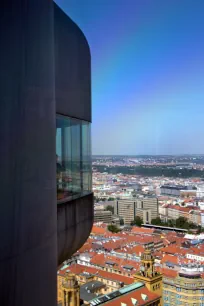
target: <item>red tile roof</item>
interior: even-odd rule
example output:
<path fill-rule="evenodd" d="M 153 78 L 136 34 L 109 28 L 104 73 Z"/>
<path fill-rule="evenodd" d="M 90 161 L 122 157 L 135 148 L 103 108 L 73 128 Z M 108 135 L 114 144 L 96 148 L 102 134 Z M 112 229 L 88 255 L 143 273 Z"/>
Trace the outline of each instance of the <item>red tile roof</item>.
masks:
<path fill-rule="evenodd" d="M 76 252 L 80 253 L 89 252 L 92 248 L 92 244 L 90 243 L 86 243 Z"/>
<path fill-rule="evenodd" d="M 171 278 L 175 278 L 177 275 L 177 271 L 171 269 L 163 268 L 162 269 L 163 276 L 165 276 Z"/>
<path fill-rule="evenodd" d="M 139 227 L 133 226 L 131 231 L 132 233 L 141 234 L 149 234 L 149 235 L 153 234 L 155 230 L 153 229 L 141 227 Z"/>
<path fill-rule="evenodd" d="M 71 265 L 71 266 L 67 268 L 67 266 L 64 270 L 60 270 L 58 274 L 62 276 L 64 276 L 67 270 L 68 271 L 78 275 L 84 272 L 86 272 L 97 276 L 98 277 L 107 279 L 112 281 L 121 282 L 125 284 L 126 285 L 132 284 L 134 281 L 133 277 L 129 277 L 101 270 L 96 268 L 83 266 L 84 265 L 75 264 Z"/>
<path fill-rule="evenodd" d="M 165 247 L 159 250 L 162 252 L 168 254 L 177 255 L 179 254 L 185 256 L 187 253 L 187 249 L 182 248 L 176 245 L 170 245 L 166 247 Z"/>
<path fill-rule="evenodd" d="M 162 264 L 165 263 L 169 262 L 174 264 L 178 264 L 179 262 L 178 257 L 176 256 L 166 254 L 166 256 L 165 254 L 161 261 Z"/>
<path fill-rule="evenodd" d="M 119 271 L 124 272 L 131 274 L 135 273 L 139 268 L 140 264 L 138 262 L 131 260 L 120 258 L 119 258 L 115 256 L 101 254 L 97 254 L 91 259 L 90 264 L 98 266 L 102 268 L 104 267 L 108 267 L 107 262 L 110 261 L 114 263 L 115 263 L 113 267 L 112 268 Z M 134 268 L 130 271 L 128 271 L 123 267 L 127 265 L 131 266 Z"/>
<path fill-rule="evenodd" d="M 99 235 L 104 235 L 106 233 L 106 229 L 102 228 L 104 227 L 98 227 L 100 226 L 93 225 L 91 232 L 91 233 Z"/>
<path fill-rule="evenodd" d="M 150 302 L 153 302 L 159 299 L 159 295 L 156 294 L 151 292 L 144 286 L 127 294 L 123 295 L 108 302 L 106 302 L 106 305 L 111 306 L 118 306 L 122 304 L 120 303 L 123 303 L 127 305 L 133 305 L 132 299 L 133 299 L 137 300 L 137 304 L 138 306 L 149 305 Z M 148 298 L 145 301 L 142 297 L 143 296 Z"/>

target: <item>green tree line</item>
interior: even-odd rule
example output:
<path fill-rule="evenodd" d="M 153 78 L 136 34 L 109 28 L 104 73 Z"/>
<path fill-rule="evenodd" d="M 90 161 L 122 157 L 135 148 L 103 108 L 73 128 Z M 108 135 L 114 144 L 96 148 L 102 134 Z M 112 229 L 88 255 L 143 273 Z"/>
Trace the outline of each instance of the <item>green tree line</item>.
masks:
<path fill-rule="evenodd" d="M 124 174 L 133 174 L 147 176 L 155 176 L 176 177 L 181 177 L 185 178 L 192 177 L 199 177 L 204 178 L 204 171 L 195 169 L 177 169 L 169 168 L 165 166 L 142 166 L 130 167 L 122 166 L 110 167 L 106 168 L 106 166 L 99 165 L 94 167 L 100 172 L 107 172 L 113 174 L 121 173 Z"/>

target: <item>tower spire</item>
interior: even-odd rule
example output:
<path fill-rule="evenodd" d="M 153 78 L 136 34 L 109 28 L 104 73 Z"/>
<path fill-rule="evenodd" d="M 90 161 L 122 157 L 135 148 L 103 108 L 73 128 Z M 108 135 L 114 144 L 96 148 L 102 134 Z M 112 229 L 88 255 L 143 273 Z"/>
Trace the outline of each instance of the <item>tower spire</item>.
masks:
<path fill-rule="evenodd" d="M 140 271 L 142 276 L 151 278 L 155 276 L 156 272 L 155 271 L 155 267 L 154 265 L 155 261 L 153 256 L 151 252 L 151 251 L 146 249 L 144 253 L 142 254 L 141 258 L 141 262 Z"/>
<path fill-rule="evenodd" d="M 142 255 L 141 258 L 140 272 L 139 270 L 134 276 L 135 283 L 136 282 L 144 282 L 147 288 L 152 292 L 156 293 L 161 296 L 162 294 L 162 274 L 157 272 L 155 269 L 155 259 L 150 250 L 146 249 Z"/>
<path fill-rule="evenodd" d="M 75 275 L 71 273 L 66 272 L 66 275 L 65 280 L 62 284 L 63 298 L 63 306 L 79 306 L 80 304 L 80 288 L 76 279 Z"/>

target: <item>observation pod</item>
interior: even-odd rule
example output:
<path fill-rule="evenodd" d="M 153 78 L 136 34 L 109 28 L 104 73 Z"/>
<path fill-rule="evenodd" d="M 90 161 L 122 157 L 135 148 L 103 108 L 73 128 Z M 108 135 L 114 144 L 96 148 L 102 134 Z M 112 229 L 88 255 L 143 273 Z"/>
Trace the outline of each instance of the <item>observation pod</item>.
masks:
<path fill-rule="evenodd" d="M 90 136 L 91 114 L 91 63 L 89 46 L 82 32 L 70 18 L 53 2 L 48 0 L 12 1 L 3 0 L 0 4 L 0 43 L 1 47 L 0 66 L 0 177 L 1 185 L 0 230 L 1 239 L 0 250 L 0 306 L 27 306 L 56 305 L 57 295 L 57 269 L 59 265 L 81 247 L 88 237 L 93 223 L 93 202 L 91 168 L 91 141 Z"/>

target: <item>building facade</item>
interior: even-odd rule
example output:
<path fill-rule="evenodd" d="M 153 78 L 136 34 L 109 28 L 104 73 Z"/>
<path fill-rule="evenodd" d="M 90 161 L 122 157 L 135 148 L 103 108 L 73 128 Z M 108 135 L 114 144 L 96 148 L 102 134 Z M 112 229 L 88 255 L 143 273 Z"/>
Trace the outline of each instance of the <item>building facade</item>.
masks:
<path fill-rule="evenodd" d="M 165 276 L 163 278 L 163 298 L 164 306 L 178 305 L 185 306 L 187 305 L 198 306 L 204 305 L 204 280 L 201 276 L 199 272 L 194 272 L 180 271 L 176 278 Z"/>
<path fill-rule="evenodd" d="M 91 63 L 89 46 L 82 32 L 72 20 L 52 1 L 45 0 L 25 1 L 20 0 L 8 1 L 3 0 L 0 5 L 0 42 L 1 46 L 0 67 L 0 120 L 1 142 L 0 149 L 1 157 L 0 164 L 1 198 L 2 204 L 0 210 L 0 232 L 2 233 L 0 259 L 0 306 L 33 306 L 56 305 L 57 268 L 63 261 L 67 259 L 85 242 L 91 230 L 93 221 L 93 199 L 91 183 L 91 162 L 90 139 L 91 107 Z"/>
<path fill-rule="evenodd" d="M 67 273 L 64 280 L 62 282 L 62 294 L 63 300 L 58 303 L 58 305 L 67 306 L 80 306 L 80 300 L 83 305 L 108 305 L 112 306 L 117 305 L 136 305 L 161 306 L 161 297 L 157 294 L 152 292 L 141 282 L 137 282 L 130 284 L 126 286 L 120 284 L 117 289 L 113 290 L 109 290 L 110 284 L 105 285 L 102 282 L 93 280 L 93 277 L 88 274 L 84 273 L 84 276 L 87 278 L 86 283 L 79 286 L 80 283 L 76 280 L 77 276 L 72 275 L 74 274 Z"/>
<path fill-rule="evenodd" d="M 65 306 L 79 306 L 80 304 L 80 288 L 78 283 L 76 279 L 74 274 L 71 274 L 67 273 L 65 278 L 62 283 L 62 305 Z"/>
<path fill-rule="evenodd" d="M 160 188 L 161 194 L 163 195 L 167 195 L 175 197 L 179 197 L 181 192 L 181 190 L 187 190 L 187 187 L 185 186 L 169 185 L 162 185 Z"/>
<path fill-rule="evenodd" d="M 193 210 L 189 211 L 189 215 L 188 217 L 189 221 L 195 224 L 200 225 L 201 225 L 201 211 L 191 209 Z"/>
<path fill-rule="evenodd" d="M 140 207 L 145 210 L 150 210 L 151 212 L 151 219 L 153 219 L 157 217 L 158 217 L 159 211 L 158 199 L 155 197 L 145 197 L 144 199 L 136 201 L 138 202 L 137 207 L 140 208 Z M 151 220 L 148 222 L 151 223 Z"/>
<path fill-rule="evenodd" d="M 158 199 L 154 197 L 144 197 L 146 198 L 131 200 L 117 200 L 114 206 L 115 212 L 118 216 L 124 219 L 124 224 L 129 224 L 134 220 L 135 216 L 139 216 L 143 219 L 144 217 L 144 222 L 147 223 L 151 223 L 151 220 L 159 216 L 159 210 Z"/>
<path fill-rule="evenodd" d="M 94 222 L 101 222 L 109 224 L 111 224 L 113 219 L 112 213 L 111 211 L 103 210 L 98 210 L 100 209 L 94 211 Z"/>
<path fill-rule="evenodd" d="M 143 220 L 143 224 L 147 224 L 151 223 L 152 217 L 151 210 L 147 209 L 137 209 L 136 214 L 136 216 L 140 217 Z"/>
<path fill-rule="evenodd" d="M 134 219 L 136 215 L 137 202 L 132 200 L 117 200 L 115 205 L 114 207 L 115 211 L 114 211 L 116 215 L 117 215 L 124 220 L 124 224 L 130 224 Z"/>

